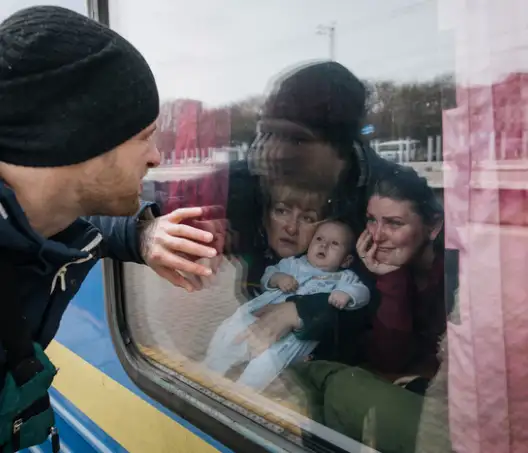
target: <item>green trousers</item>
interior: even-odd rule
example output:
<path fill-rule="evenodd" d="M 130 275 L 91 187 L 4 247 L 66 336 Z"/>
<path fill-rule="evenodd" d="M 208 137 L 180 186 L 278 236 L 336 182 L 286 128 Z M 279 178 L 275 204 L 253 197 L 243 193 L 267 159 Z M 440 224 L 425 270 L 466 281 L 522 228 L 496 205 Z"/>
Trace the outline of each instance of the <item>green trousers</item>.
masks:
<path fill-rule="evenodd" d="M 335 362 L 315 361 L 295 365 L 290 369 L 295 383 L 301 387 L 306 398 L 310 415 L 314 420 L 345 435 L 374 448 L 383 453 L 414 453 L 416 439 L 424 398 L 358 367 L 351 367 Z"/>

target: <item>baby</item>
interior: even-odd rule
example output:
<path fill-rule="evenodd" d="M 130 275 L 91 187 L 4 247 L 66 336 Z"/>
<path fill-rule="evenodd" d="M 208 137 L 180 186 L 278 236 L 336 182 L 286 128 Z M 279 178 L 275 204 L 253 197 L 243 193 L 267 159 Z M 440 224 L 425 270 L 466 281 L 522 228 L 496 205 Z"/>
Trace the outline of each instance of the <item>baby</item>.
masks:
<path fill-rule="evenodd" d="M 353 271 L 346 269 L 352 263 L 353 257 L 351 253 L 355 240 L 352 230 L 343 223 L 335 221 L 326 221 L 318 227 L 310 244 L 306 256 L 281 259 L 277 266 L 268 266 L 261 280 L 261 284 L 267 291 L 242 306 L 219 326 L 209 345 L 204 362 L 207 367 L 223 375 L 233 366 L 250 361 L 237 381 L 258 391 L 264 390 L 287 365 L 311 353 L 317 347 L 317 342 L 300 340 L 292 333 L 285 336 L 257 357 L 252 357 L 247 342 L 236 342 L 235 339 L 257 320 L 252 314 L 266 305 L 282 303 L 292 294 L 303 295 L 319 293 L 330 293 L 328 302 L 336 308 L 351 310 L 361 308 L 369 302 L 370 292 Z"/>

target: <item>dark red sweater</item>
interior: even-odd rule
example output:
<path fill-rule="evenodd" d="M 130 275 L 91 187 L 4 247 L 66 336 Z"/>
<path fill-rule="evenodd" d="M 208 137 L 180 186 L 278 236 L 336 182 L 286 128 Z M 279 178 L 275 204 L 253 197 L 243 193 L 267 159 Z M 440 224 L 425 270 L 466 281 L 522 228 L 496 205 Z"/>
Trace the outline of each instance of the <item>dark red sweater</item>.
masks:
<path fill-rule="evenodd" d="M 380 293 L 380 304 L 373 322 L 373 327 L 368 339 L 368 363 L 371 368 L 382 373 L 415 373 L 423 375 L 435 374 L 438 366 L 436 355 L 439 338 L 446 330 L 446 314 L 444 298 L 444 263 L 443 254 L 439 254 L 434 261 L 426 287 L 419 290 L 415 284 L 411 270 L 406 267 L 377 278 L 376 286 Z"/>

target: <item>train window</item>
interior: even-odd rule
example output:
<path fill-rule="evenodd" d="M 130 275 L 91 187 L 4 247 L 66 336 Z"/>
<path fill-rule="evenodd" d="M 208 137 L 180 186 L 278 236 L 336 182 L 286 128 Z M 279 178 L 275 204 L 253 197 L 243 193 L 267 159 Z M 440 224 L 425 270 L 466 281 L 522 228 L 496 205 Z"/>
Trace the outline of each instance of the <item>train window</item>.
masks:
<path fill-rule="evenodd" d="M 109 311 L 116 317 L 117 344 L 135 351 L 134 356 L 121 353 L 126 368 L 142 363 L 131 375 L 145 375 L 140 385 L 175 410 L 182 410 L 175 401 L 182 398 L 254 443 L 275 443 L 286 449 L 399 452 L 452 450 L 469 443 L 459 427 L 467 416 L 476 439 L 484 409 L 477 404 L 476 374 L 488 372 L 478 364 L 476 347 L 491 346 L 504 362 L 504 337 L 480 342 L 467 324 L 482 284 L 494 296 L 485 304 L 500 320 L 500 300 L 513 304 L 520 296 L 503 292 L 505 277 L 518 286 L 519 268 L 506 277 L 497 266 L 506 265 L 501 250 L 515 251 L 514 241 L 527 242 L 517 226 L 526 224 L 524 183 L 519 179 L 528 158 L 525 119 L 521 98 L 526 82 L 519 43 L 526 30 L 526 14 L 521 17 L 521 0 L 507 0 L 510 10 L 497 2 L 467 3 L 461 11 L 451 0 L 235 2 L 149 0 L 109 0 L 109 25 L 132 41 L 150 62 L 159 87 L 162 102 L 156 138 L 163 162 L 145 177 L 142 198 L 157 202 L 164 215 L 187 206 L 210 206 L 198 225 L 213 230 L 221 260 L 206 261 L 217 269 L 213 277 L 195 281 L 195 292 L 179 289 L 147 267 L 128 263 L 116 268 L 113 276 L 119 293 Z M 487 317 L 472 318 L 473 328 L 484 332 Z M 454 351 L 453 369 L 447 374 L 447 351 Z M 468 404 L 453 403 L 447 388 Z M 461 357 L 476 365 L 462 368 Z M 513 238 L 503 236 L 505 222 Z M 463 385 L 457 375 L 474 384 Z"/>

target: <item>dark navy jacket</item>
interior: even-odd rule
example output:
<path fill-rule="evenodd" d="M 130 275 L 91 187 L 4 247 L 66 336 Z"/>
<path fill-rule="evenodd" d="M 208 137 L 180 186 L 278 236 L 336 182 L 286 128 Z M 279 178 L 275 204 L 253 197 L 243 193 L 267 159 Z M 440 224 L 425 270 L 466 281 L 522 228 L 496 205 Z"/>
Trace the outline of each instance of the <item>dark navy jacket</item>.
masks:
<path fill-rule="evenodd" d="M 20 298 L 27 321 L 34 338 L 45 348 L 51 341 L 58 330 L 61 318 L 70 301 L 74 297 L 83 281 L 98 259 L 107 257 L 126 262 L 143 263 L 140 253 L 137 220 L 145 214 L 145 210 L 150 209 L 155 216 L 159 215 L 157 205 L 150 203 L 143 203 L 137 215 L 133 217 L 98 217 L 80 218 L 63 231 L 49 239 L 43 238 L 31 228 L 25 215 L 17 201 L 14 192 L 0 181 L 0 259 L 7 259 L 17 266 L 19 278 L 17 282 L 2 282 L 2 284 L 18 284 Z M 3 350 L 0 346 L 0 368 L 5 360 Z"/>

